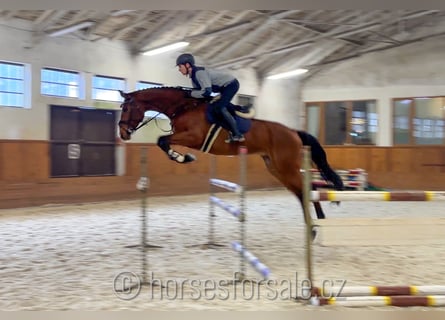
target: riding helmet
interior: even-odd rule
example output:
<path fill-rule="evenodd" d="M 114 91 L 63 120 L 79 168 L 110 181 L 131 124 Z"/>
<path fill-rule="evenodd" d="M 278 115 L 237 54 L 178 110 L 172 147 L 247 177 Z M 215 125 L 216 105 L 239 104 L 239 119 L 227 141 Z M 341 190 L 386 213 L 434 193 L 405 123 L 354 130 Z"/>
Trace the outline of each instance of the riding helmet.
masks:
<path fill-rule="evenodd" d="M 181 65 L 179 64 L 183 64 L 190 63 L 188 64 L 193 65 L 195 64 L 195 60 L 192 54 L 186 53 L 179 55 L 176 60 L 176 66 Z"/>

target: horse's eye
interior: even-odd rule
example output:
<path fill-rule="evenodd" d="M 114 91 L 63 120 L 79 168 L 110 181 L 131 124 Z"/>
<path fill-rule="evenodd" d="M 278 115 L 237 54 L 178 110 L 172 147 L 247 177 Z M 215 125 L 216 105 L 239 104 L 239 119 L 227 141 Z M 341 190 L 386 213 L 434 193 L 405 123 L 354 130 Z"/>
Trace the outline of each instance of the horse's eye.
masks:
<path fill-rule="evenodd" d="M 123 105 L 122 107 L 122 111 L 125 112 L 129 111 L 128 110 L 128 109 L 127 105 Z"/>

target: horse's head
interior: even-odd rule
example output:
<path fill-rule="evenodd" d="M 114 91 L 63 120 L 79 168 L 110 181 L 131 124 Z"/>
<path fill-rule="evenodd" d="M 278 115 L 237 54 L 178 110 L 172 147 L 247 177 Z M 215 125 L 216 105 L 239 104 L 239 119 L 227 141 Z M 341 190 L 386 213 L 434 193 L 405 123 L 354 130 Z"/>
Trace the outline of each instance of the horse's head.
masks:
<path fill-rule="evenodd" d="M 124 140 L 131 140 L 131 135 L 137 128 L 144 118 L 145 110 L 142 105 L 137 104 L 134 97 L 132 93 L 125 93 L 119 90 L 120 93 L 124 100 L 121 106 L 122 111 L 121 116 L 119 123 L 119 129 L 120 137 Z"/>
<path fill-rule="evenodd" d="M 138 125 L 143 121 L 144 117 L 145 111 L 156 111 L 165 115 L 173 120 L 179 115 L 186 111 L 189 107 L 197 104 L 196 99 L 187 98 L 185 91 L 180 88 L 163 87 L 161 88 L 152 88 L 126 93 L 119 91 L 124 100 L 121 106 L 122 111 L 119 123 L 120 136 L 123 140 L 127 140 L 131 139 L 131 134 L 138 129 Z"/>

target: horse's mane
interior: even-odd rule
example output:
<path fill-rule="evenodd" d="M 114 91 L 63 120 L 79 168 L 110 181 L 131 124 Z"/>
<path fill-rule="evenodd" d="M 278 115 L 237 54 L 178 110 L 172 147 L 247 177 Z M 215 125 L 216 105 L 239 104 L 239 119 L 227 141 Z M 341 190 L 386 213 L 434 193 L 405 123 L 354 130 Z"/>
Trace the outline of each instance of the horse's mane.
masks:
<path fill-rule="evenodd" d="M 138 93 L 141 93 L 152 90 L 164 90 L 183 91 L 191 91 L 191 88 L 174 86 L 162 86 L 158 87 L 153 87 L 141 89 L 132 92 L 132 94 Z"/>
<path fill-rule="evenodd" d="M 186 95 L 185 92 L 193 90 L 190 88 L 184 87 L 162 86 L 159 87 L 154 87 L 146 88 L 134 91 L 128 94 L 132 96 L 138 95 L 144 100 L 143 96 L 144 96 L 145 92 L 148 96 L 150 91 L 152 92 L 161 91 L 166 91 L 170 90 L 172 93 L 176 93 L 181 94 L 180 98 L 184 101 L 172 107 L 177 110 L 172 113 L 175 115 L 181 114 L 186 111 L 197 107 L 206 103 L 203 100 L 198 98 L 192 97 L 190 95 Z M 164 110 L 171 109 L 172 106 L 170 106 Z"/>

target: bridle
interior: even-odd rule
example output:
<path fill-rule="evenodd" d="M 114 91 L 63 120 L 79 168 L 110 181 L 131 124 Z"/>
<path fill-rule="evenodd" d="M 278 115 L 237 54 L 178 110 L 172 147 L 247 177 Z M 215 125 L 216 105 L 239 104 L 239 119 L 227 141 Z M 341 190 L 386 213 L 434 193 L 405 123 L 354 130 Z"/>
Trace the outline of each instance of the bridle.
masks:
<path fill-rule="evenodd" d="M 158 111 L 155 115 L 143 121 L 133 129 L 130 125 L 132 110 L 139 110 L 141 106 L 134 104 L 134 97 L 127 97 L 121 105 L 122 112 L 128 112 L 128 120 L 120 120 L 118 123 L 119 126 L 124 125 L 128 126 L 124 130 L 130 135 L 132 134 L 149 123 L 153 120 L 157 118 L 160 114 L 166 114 L 171 121 L 188 110 L 197 106 L 197 102 L 195 102 L 191 105 L 183 105 L 178 108 L 173 112 L 169 112 L 167 109 L 163 112 Z"/>
<path fill-rule="evenodd" d="M 132 128 L 130 125 L 131 116 L 131 112 L 132 108 L 140 109 L 138 105 L 134 106 L 133 104 L 133 100 L 132 98 L 124 101 L 120 106 L 123 112 L 128 112 L 129 114 L 128 120 L 120 120 L 118 123 L 119 126 L 123 125 L 127 125 L 126 132 L 130 135 L 131 135 L 135 132 L 149 123 L 154 119 L 155 119 L 163 112 L 158 112 L 153 116 L 141 122 L 136 128 Z M 127 109 L 127 111 L 123 110 Z"/>

